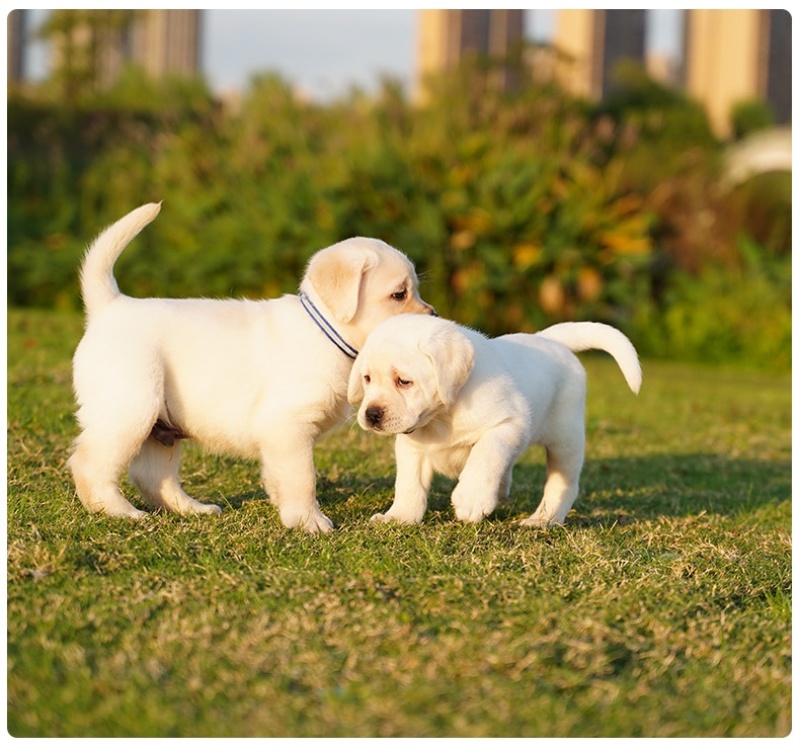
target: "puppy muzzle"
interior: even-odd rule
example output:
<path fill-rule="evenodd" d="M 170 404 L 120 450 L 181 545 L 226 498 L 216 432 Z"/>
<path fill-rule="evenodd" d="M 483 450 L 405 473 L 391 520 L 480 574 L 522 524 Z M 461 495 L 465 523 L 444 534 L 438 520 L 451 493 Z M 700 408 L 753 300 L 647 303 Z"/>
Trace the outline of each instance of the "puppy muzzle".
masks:
<path fill-rule="evenodd" d="M 368 406 L 364 413 L 364 417 L 368 425 L 368 427 L 374 430 L 380 430 L 380 425 L 384 415 L 384 409 L 378 406 Z"/>

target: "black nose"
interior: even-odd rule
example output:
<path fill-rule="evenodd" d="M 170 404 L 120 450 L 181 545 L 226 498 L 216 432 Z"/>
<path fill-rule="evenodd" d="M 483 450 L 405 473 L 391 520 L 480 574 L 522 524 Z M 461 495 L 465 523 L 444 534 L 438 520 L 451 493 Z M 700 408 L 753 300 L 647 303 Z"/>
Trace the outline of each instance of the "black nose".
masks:
<path fill-rule="evenodd" d="M 370 406 L 365 411 L 365 416 L 367 421 L 371 427 L 376 427 L 381 421 L 385 412 L 381 407 L 375 406 Z"/>

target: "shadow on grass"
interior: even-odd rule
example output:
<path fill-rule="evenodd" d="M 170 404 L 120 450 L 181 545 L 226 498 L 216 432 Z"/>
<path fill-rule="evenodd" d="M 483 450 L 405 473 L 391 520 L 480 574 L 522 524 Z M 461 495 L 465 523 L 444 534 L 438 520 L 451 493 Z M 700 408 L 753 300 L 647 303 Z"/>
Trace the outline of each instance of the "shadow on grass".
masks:
<path fill-rule="evenodd" d="M 390 476 L 375 478 L 368 478 L 352 475 L 339 476 L 334 480 L 321 473 L 317 479 L 317 497 L 320 503 L 324 507 L 323 511 L 333 509 L 346 503 L 355 495 L 362 496 L 375 493 L 379 494 L 382 498 L 386 495 L 391 496 L 394 486 L 394 477 Z M 250 503 L 259 504 L 270 504 L 268 497 L 260 485 L 256 485 L 240 493 L 232 495 L 225 495 L 221 501 L 225 506 L 235 510 Z M 220 499 L 210 499 L 212 503 L 220 504 Z"/>
<path fill-rule="evenodd" d="M 581 478 L 581 491 L 569 517 L 570 524 L 588 526 L 622 524 L 666 516 L 689 517 L 704 513 L 732 516 L 791 498 L 791 462 L 732 458 L 710 454 L 670 455 L 592 460 L 586 462 Z M 347 475 L 337 477 L 334 482 L 321 475 L 318 481 L 318 498 L 326 514 L 337 516 L 355 503 L 361 507 L 369 506 L 369 514 L 384 510 L 392 501 L 394 477 L 368 478 Z M 497 520 L 518 519 L 532 513 L 538 505 L 545 479 L 545 464 L 522 462 L 515 467 L 511 495 L 491 516 Z M 439 518 L 450 519 L 450 495 L 455 484 L 454 480 L 436 476 L 428 500 L 428 511 L 444 513 Z M 253 493 L 230 499 L 232 506 L 264 496 Z"/>

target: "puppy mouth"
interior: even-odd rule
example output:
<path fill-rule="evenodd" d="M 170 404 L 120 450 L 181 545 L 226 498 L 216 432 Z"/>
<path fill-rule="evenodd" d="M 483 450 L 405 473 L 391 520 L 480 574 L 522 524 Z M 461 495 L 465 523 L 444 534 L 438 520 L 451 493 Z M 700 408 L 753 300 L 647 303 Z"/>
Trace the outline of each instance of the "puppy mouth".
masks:
<path fill-rule="evenodd" d="M 362 426 L 366 429 L 377 434 L 398 435 L 408 435 L 413 434 L 416 430 L 418 426 L 415 426 L 405 430 L 394 430 L 381 426 Z"/>
<path fill-rule="evenodd" d="M 408 427 L 403 427 L 399 425 L 397 421 L 382 415 L 379 417 L 374 413 L 371 415 L 366 413 L 360 417 L 359 422 L 363 429 L 379 434 L 395 435 L 400 434 L 408 435 L 416 431 L 419 426 L 418 421 Z"/>

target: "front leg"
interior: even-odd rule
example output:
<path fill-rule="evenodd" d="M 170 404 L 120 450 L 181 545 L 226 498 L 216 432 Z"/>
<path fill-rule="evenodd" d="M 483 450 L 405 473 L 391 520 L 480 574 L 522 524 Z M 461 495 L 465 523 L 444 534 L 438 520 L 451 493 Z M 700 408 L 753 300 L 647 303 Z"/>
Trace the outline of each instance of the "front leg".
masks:
<path fill-rule="evenodd" d="M 334 528 L 330 519 L 321 512 L 316 496 L 316 476 L 313 458 L 314 436 L 301 435 L 287 437 L 284 433 L 280 442 L 270 442 L 262 447 L 262 477 L 264 485 L 272 503 L 277 507 L 282 523 L 288 528 L 300 528 L 310 533 L 329 532 Z"/>
<path fill-rule="evenodd" d="M 395 441 L 396 470 L 395 497 L 392 505 L 385 513 L 373 515 L 371 522 L 384 522 L 395 521 L 407 524 L 416 524 L 422 521 L 427 505 L 427 498 L 433 475 L 432 464 L 426 457 L 419 444 L 406 436 L 400 434 Z"/>
<path fill-rule="evenodd" d="M 510 475 L 517 457 L 528 446 L 522 425 L 515 421 L 508 421 L 486 431 L 472 448 L 451 497 L 456 517 L 460 520 L 470 522 L 478 522 L 493 512 L 499 501 L 507 492 L 510 485 Z"/>

